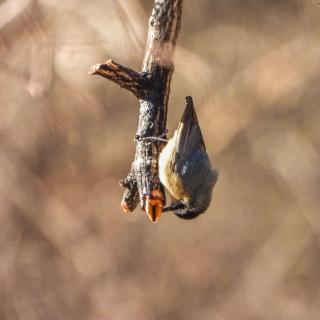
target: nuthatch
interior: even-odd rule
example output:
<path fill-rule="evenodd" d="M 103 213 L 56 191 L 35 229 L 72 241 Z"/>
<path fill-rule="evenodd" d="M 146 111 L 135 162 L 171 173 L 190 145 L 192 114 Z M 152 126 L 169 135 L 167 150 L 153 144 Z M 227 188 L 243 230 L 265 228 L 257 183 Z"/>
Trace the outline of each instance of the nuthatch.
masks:
<path fill-rule="evenodd" d="M 206 150 L 203 138 L 191 97 L 186 97 L 186 107 L 177 129 L 162 151 L 159 158 L 159 176 L 162 183 L 170 193 L 173 201 L 170 207 L 164 208 L 161 211 L 172 211 L 179 217 L 185 219 L 192 219 L 204 212 L 208 207 L 211 201 L 213 187 L 215 186 L 218 176 L 218 171 L 212 167 Z"/>

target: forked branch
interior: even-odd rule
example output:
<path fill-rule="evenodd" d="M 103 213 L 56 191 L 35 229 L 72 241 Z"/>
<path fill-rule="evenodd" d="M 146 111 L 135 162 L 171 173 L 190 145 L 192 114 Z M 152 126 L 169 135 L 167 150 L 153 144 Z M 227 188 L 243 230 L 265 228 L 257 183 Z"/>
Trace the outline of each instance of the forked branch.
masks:
<path fill-rule="evenodd" d="M 166 138 L 167 107 L 173 70 L 173 56 L 177 37 L 180 29 L 182 9 L 182 0 L 155 0 L 153 10 L 149 22 L 148 39 L 142 69 L 140 73 L 109 60 L 103 64 L 98 64 L 92 67 L 89 74 L 102 76 L 114 82 L 133 93 L 140 101 L 139 123 L 136 135 L 136 154 L 130 173 L 119 183 L 126 189 L 122 201 L 122 207 L 125 212 L 133 211 L 140 200 L 140 205 L 147 213 L 154 223 L 161 213 L 165 202 L 164 192 L 158 176 L 158 158 Z"/>

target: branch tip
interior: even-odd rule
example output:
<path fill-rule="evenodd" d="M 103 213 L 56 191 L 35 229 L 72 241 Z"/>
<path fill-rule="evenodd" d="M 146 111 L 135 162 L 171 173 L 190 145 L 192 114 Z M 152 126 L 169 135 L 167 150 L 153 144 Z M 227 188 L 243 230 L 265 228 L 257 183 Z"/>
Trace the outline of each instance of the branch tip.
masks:
<path fill-rule="evenodd" d="M 150 79 L 135 71 L 129 68 L 123 66 L 119 64 L 111 59 L 110 59 L 101 64 L 97 64 L 92 67 L 89 71 L 89 75 L 98 75 L 108 79 L 114 82 L 119 85 L 119 86 L 128 90 L 136 96 L 137 98 L 142 99 L 147 97 L 149 93 L 149 85 Z"/>
<path fill-rule="evenodd" d="M 101 66 L 101 64 L 97 64 L 93 66 L 92 66 L 88 72 L 88 75 L 94 75 L 98 74 Z"/>

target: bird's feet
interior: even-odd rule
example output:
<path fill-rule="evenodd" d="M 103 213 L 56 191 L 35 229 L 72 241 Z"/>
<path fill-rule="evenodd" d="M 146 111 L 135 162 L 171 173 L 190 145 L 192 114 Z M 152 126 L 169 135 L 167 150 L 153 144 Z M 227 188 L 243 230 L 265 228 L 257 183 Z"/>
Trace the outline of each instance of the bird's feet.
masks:
<path fill-rule="evenodd" d="M 186 207 L 186 205 L 184 203 L 180 202 L 172 202 L 170 206 L 164 207 L 162 210 L 162 212 L 166 212 L 178 210 L 185 209 Z"/>

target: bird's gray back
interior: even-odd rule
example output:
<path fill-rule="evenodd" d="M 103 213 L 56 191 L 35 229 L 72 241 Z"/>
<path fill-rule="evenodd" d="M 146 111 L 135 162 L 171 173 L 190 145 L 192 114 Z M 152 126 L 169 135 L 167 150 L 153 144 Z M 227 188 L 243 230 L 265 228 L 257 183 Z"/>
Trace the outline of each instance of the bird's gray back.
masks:
<path fill-rule="evenodd" d="M 190 201 L 192 205 L 201 205 L 210 204 L 212 191 L 217 179 L 218 173 L 215 169 L 212 168 L 208 155 L 204 149 L 201 148 L 185 157 L 180 156 L 180 159 L 176 162 L 176 166 L 175 171 L 180 177 L 182 181 L 186 191 L 190 196 Z"/>

